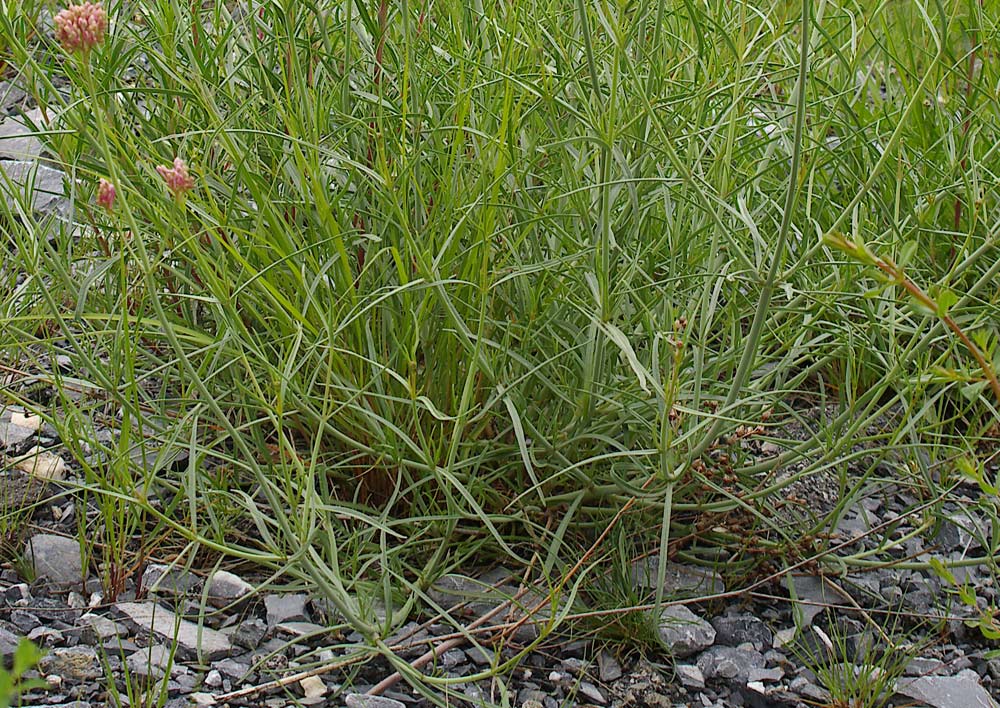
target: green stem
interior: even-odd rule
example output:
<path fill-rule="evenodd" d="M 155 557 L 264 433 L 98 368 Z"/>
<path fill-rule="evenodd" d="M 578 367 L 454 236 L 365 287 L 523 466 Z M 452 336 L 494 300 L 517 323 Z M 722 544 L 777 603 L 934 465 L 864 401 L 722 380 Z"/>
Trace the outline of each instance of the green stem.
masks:
<path fill-rule="evenodd" d="M 805 98 L 808 67 L 811 22 L 810 18 L 811 0 L 802 0 L 802 23 L 799 69 L 796 92 L 796 105 L 792 154 L 789 172 L 789 180 L 779 232 L 768 274 L 763 283 L 748 336 L 742 344 L 743 351 L 728 394 L 720 412 L 728 415 L 735 405 L 752 369 L 757 353 L 762 333 L 786 247 L 798 194 L 799 174 L 802 155 L 802 139 L 805 121 Z M 711 445 L 721 431 L 725 418 L 721 416 L 716 418 L 702 439 L 689 453 L 687 464 L 696 459 Z"/>

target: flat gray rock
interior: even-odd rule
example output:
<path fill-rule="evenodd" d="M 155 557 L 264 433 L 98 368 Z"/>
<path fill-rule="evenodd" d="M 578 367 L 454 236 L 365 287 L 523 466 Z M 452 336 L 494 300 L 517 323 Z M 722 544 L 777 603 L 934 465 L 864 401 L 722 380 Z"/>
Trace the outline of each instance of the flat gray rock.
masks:
<path fill-rule="evenodd" d="M 109 640 L 113 640 L 128 633 L 126 628 L 113 620 L 98 614 L 86 613 L 77 619 L 76 625 L 81 628 L 81 635 L 85 641 L 96 643 L 102 643 Z"/>
<path fill-rule="evenodd" d="M 2 626 L 0 626 L 0 662 L 4 662 L 12 657 L 21 638 Z"/>
<path fill-rule="evenodd" d="M 436 603 L 445 609 L 460 603 L 466 603 L 464 607 L 467 614 L 471 615 L 480 616 L 487 613 L 501 604 L 505 598 L 499 589 L 490 587 L 490 583 L 484 580 L 479 580 L 460 574 L 454 573 L 445 575 L 437 579 L 428 590 L 428 596 Z"/>
<path fill-rule="evenodd" d="M 28 98 L 27 94 L 23 89 L 8 81 L 0 81 L 0 114 L 11 114 L 17 112 L 19 108 L 24 105 Z"/>
<path fill-rule="evenodd" d="M 162 679 L 169 671 L 172 676 L 184 673 L 185 669 L 172 659 L 169 647 L 157 644 L 149 647 L 140 649 L 128 656 L 126 662 L 132 674 L 143 678 Z"/>
<path fill-rule="evenodd" d="M 711 623 L 717 634 L 716 639 L 717 644 L 733 647 L 746 643 L 750 643 L 758 650 L 763 650 L 771 647 L 773 640 L 773 632 L 762 620 L 751 614 L 743 613 L 744 614 L 720 616 L 712 619 Z"/>
<path fill-rule="evenodd" d="M 747 678 L 747 682 L 775 682 L 779 681 L 783 678 L 785 673 L 783 669 L 779 666 L 770 669 L 758 668 L 751 669 Z"/>
<path fill-rule="evenodd" d="M 0 420 L 0 447 L 9 448 L 17 447 L 36 434 L 35 430 L 18 425 L 10 421 Z"/>
<path fill-rule="evenodd" d="M 309 599 L 307 594 L 269 594 L 264 597 L 268 627 L 274 627 L 281 623 L 292 621 L 309 621 L 306 605 Z"/>
<path fill-rule="evenodd" d="M 706 649 L 714 643 L 716 635 L 715 629 L 707 622 L 696 615 L 683 605 L 666 607 L 661 614 L 659 624 L 659 636 L 674 657 L 681 658 L 697 653 Z"/>
<path fill-rule="evenodd" d="M 791 577 L 786 576 L 782 579 L 782 583 L 787 589 L 791 582 L 794 587 L 795 595 L 798 601 L 795 608 L 795 612 L 801 612 L 803 622 L 802 626 L 809 626 L 813 619 L 827 607 L 843 602 L 843 597 L 825 582 L 822 577 L 809 575 L 795 575 Z"/>
<path fill-rule="evenodd" d="M 941 545 L 944 551 L 965 551 L 983 548 L 983 542 L 991 538 L 993 529 L 991 522 L 980 514 L 976 514 L 967 510 L 960 510 L 945 517 L 940 529 L 934 539 Z"/>
<path fill-rule="evenodd" d="M 345 704 L 348 708 L 406 708 L 402 702 L 390 698 L 379 696 L 371 696 L 363 694 L 354 693 L 346 695 Z"/>
<path fill-rule="evenodd" d="M 221 658 L 230 653 L 232 646 L 229 639 L 225 634 L 206 627 L 200 627 L 193 622 L 179 618 L 174 613 L 151 602 L 120 602 L 113 606 L 118 612 L 125 616 L 145 631 L 170 641 L 176 641 L 178 646 L 190 653 L 200 653 L 207 660 Z"/>
<path fill-rule="evenodd" d="M 52 534 L 36 534 L 26 543 L 25 556 L 33 568 L 36 578 L 42 578 L 59 585 L 66 585 L 83 582 L 83 574 L 80 547 L 77 540 Z"/>
<path fill-rule="evenodd" d="M 602 682 L 607 683 L 616 680 L 622 676 L 622 670 L 620 665 L 612 655 L 606 651 L 601 651 L 597 658 L 599 677 Z"/>
<path fill-rule="evenodd" d="M 674 671 L 683 686 L 690 688 L 699 689 L 705 688 L 705 676 L 698 666 L 686 664 L 675 664 Z"/>
<path fill-rule="evenodd" d="M 746 646 L 737 648 L 725 646 L 713 646 L 702 653 L 697 660 L 697 665 L 707 679 L 719 678 L 741 683 L 746 683 L 749 679 L 751 671 L 764 668 L 765 662 L 763 655 L 759 652 Z"/>
<path fill-rule="evenodd" d="M 446 610 L 460 604 L 459 615 L 481 617 L 510 601 L 509 608 L 496 616 L 496 623 L 521 619 L 529 611 L 541 606 L 532 616 L 533 621 L 525 621 L 513 635 L 521 641 L 531 641 L 538 637 L 538 622 L 545 622 L 551 617 L 551 608 L 547 602 L 547 596 L 533 588 L 518 597 L 521 589 L 515 585 L 510 572 L 503 568 L 497 568 L 476 578 L 458 574 L 447 574 L 438 578 L 426 592 L 433 601 Z M 496 586 L 505 581 L 510 582 Z"/>
<path fill-rule="evenodd" d="M 41 109 L 35 108 L 22 115 L 10 117 L 0 123 L 0 159 L 19 160 L 34 160 L 41 157 L 44 148 L 42 142 L 28 125 L 29 121 L 39 126 L 44 123 Z"/>
<path fill-rule="evenodd" d="M 185 595 L 195 595 L 199 593 L 202 585 L 202 580 L 193 574 L 183 569 L 163 564 L 149 564 L 142 575 L 141 586 L 148 592 L 154 595 L 168 595 L 172 596 Z"/>
<path fill-rule="evenodd" d="M 715 594 L 726 591 L 723 581 L 719 574 L 711 570 L 667 561 L 663 587 L 664 598 L 673 598 Z M 657 585 L 659 555 L 655 554 L 632 563 L 631 572 L 632 580 L 637 586 L 648 589 L 655 589 Z"/>
<path fill-rule="evenodd" d="M 251 584 L 235 574 L 224 570 L 217 570 L 211 574 L 206 582 L 208 599 L 209 603 L 215 607 L 220 608 L 245 598 L 253 592 L 254 588 Z"/>
<path fill-rule="evenodd" d="M 969 668 L 954 676 L 927 676 L 901 680 L 897 683 L 896 692 L 908 698 L 925 703 L 935 708 L 998 708 L 998 704 L 980 683 L 978 675 Z"/>
<path fill-rule="evenodd" d="M 267 624 L 262 620 L 258 618 L 251 618 L 240 623 L 226 630 L 230 637 L 232 642 L 238 646 L 249 650 L 253 650 L 257 648 L 263 640 L 267 633 L 268 629 Z"/>
<path fill-rule="evenodd" d="M 30 201 L 32 210 L 38 214 L 56 216 L 64 219 L 68 218 L 71 208 L 70 201 L 63 195 L 67 190 L 67 179 L 65 174 L 61 171 L 38 164 L 32 161 L 22 161 L 0 160 L 0 190 L 10 208 L 16 212 L 17 203 L 8 192 L 8 180 L 16 189 L 23 190 L 31 188 Z"/>
<path fill-rule="evenodd" d="M 214 663 L 214 667 L 224 676 L 238 680 L 243 680 L 251 675 L 251 667 L 247 664 L 231 658 L 228 658 Z"/>
<path fill-rule="evenodd" d="M 585 697 L 591 702 L 598 705 L 607 705 L 607 698 L 601 690 L 596 686 L 586 681 L 582 681 L 579 685 L 579 693 Z"/>

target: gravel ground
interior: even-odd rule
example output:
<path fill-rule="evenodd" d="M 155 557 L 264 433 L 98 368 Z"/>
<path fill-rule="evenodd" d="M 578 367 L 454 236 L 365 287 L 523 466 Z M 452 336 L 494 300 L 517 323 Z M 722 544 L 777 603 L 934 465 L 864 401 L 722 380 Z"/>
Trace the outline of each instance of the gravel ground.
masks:
<path fill-rule="evenodd" d="M 917 535 L 880 557 L 878 543 L 910 533 L 916 502 L 901 489 L 882 486 L 878 495 L 859 494 L 840 519 L 831 543 L 871 551 L 888 565 L 865 573 L 824 577 L 804 572 L 709 602 L 669 605 L 656 618 L 645 612 L 663 645 L 644 654 L 625 646 L 552 635 L 499 678 L 474 679 L 475 674 L 515 656 L 535 635 L 530 623 L 504 642 L 476 646 L 451 638 L 454 628 L 442 622 L 410 623 L 387 642 L 408 662 L 431 650 L 434 657 L 419 669 L 435 676 L 469 680 L 449 686 L 447 699 L 454 705 L 513 705 L 523 708 L 566 706 L 820 706 L 839 695 L 833 678 L 873 670 L 871 664 L 899 675 L 891 705 L 994 706 L 1000 687 L 1000 660 L 988 658 L 989 645 L 962 620 L 973 617 L 934 574 L 890 567 L 900 556 L 956 558 L 975 555 L 990 532 L 981 519 L 961 510 L 978 502 L 978 489 L 959 490 L 945 511 L 951 518 L 931 533 Z M 20 636 L 27 636 L 49 651 L 37 673 L 51 688 L 28 695 L 29 705 L 97 706 L 113 704 L 114 689 L 156 695 L 163 690 L 169 704 L 422 706 L 431 704 L 401 681 L 374 697 L 364 695 L 394 672 L 387 661 L 351 662 L 363 643 L 360 634 L 329 629 L 338 622 L 321 598 L 279 589 L 254 594 L 257 578 L 222 571 L 208 575 L 151 562 L 130 578 L 116 598 L 105 597 L 96 573 L 84 585 L 76 514 L 87 513 L 72 489 L 73 467 L 53 429 L 18 408 L 6 407 L 0 415 L 0 444 L 6 461 L 0 480 L 7 551 L 23 550 L 23 564 L 6 565 L 0 575 L 0 654 L 7 660 Z M 504 603 L 521 589 L 519 579 L 504 568 L 474 569 L 441 578 L 430 591 L 432 599 L 468 625 L 486 617 L 486 627 L 520 618 L 516 606 Z M 723 578 L 701 567 L 668 562 L 664 597 L 680 598 L 724 592 Z M 963 577 L 984 604 L 996 601 L 994 577 L 971 567 Z M 653 589 L 658 558 L 634 560 L 632 571 L 636 587 Z M 798 422 L 785 427 L 782 434 L 809 436 L 811 426 Z M 769 443 L 747 437 L 741 445 L 770 453 Z M 830 487 L 818 478 L 812 486 L 820 505 Z M 903 645 L 892 628 L 907 630 Z M 809 411 L 814 421 L 830 411 Z M 872 463 L 859 454 L 859 468 Z M 914 618 L 929 618 L 923 630 Z"/>

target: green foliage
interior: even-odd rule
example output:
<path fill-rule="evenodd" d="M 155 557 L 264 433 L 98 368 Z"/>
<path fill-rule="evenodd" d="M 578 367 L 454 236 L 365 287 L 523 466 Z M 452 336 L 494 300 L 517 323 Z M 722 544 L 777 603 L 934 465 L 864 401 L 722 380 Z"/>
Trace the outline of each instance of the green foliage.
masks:
<path fill-rule="evenodd" d="M 997 36 L 996 19 L 975 4 L 566 2 L 362 3 L 255 1 L 245 3 L 111 2 L 107 42 L 86 57 L 63 53 L 27 12 L 5 4 L 0 29 L 10 67 L 51 118 L 43 139 L 55 163 L 74 176 L 74 226 L 39 219 L 15 185 L 0 185 L 0 240 L 12 257 L 0 265 L 0 357 L 56 389 L 52 419 L 78 461 L 103 528 L 80 527 L 111 587 L 166 537 L 182 563 L 228 555 L 324 593 L 373 647 L 417 610 L 420 596 L 438 575 L 473 559 L 532 569 L 545 587 L 578 593 L 595 570 L 578 560 L 627 509 L 642 542 L 705 564 L 738 555 L 748 544 L 720 523 L 744 513 L 756 535 L 777 534 L 769 473 L 794 459 L 811 459 L 800 476 L 846 463 L 852 441 L 894 405 L 905 412 L 885 446 L 925 447 L 934 464 L 969 453 L 997 413 L 939 314 L 945 313 L 995 357 L 998 315 L 995 147 L 999 138 L 996 61 L 969 65 Z M 793 411 L 801 398 L 837 402 L 841 412 L 821 435 L 771 459 L 718 463 L 724 441 L 739 458 L 739 431 Z M 891 254 L 938 298 L 939 310 L 920 311 L 831 245 L 864 244 L 865 256 Z M 195 188 L 176 199 L 155 168 L 186 160 Z M 110 212 L 93 203 L 100 177 L 115 184 L 118 199 Z M 99 420 L 122 431 L 115 443 L 96 444 Z M 931 475 L 913 470 L 914 485 L 935 486 Z M 68 76 L 69 95 L 51 77 Z"/>

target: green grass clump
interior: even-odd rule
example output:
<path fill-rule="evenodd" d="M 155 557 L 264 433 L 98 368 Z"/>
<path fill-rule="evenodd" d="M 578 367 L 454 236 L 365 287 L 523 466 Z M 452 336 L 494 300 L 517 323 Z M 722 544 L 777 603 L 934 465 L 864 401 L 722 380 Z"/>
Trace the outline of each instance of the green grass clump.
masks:
<path fill-rule="evenodd" d="M 976 3 L 597 2 L 403 3 L 256 2 L 202 5 L 166 0 L 108 2 L 108 37 L 87 56 L 62 51 L 30 3 L 3 3 L 0 46 L 10 47 L 5 70 L 43 106 L 50 160 L 71 176 L 73 225 L 38 220 L 13 184 L 0 223 L 10 261 L 0 268 L 0 354 L 5 364 L 55 385 L 54 420 L 71 448 L 107 424 L 122 434 L 97 457 L 73 450 L 112 530 L 96 555 L 120 569 L 171 537 L 181 558 L 228 556 L 304 582 L 324 593 L 373 646 L 418 609 L 426 586 L 445 571 L 479 562 L 508 564 L 563 590 L 585 590 L 603 530 L 625 516 L 649 533 L 641 541 L 706 563 L 729 557 L 733 573 L 753 574 L 757 556 L 732 555 L 747 542 L 704 521 L 745 513 L 750 537 L 770 522 L 768 470 L 814 451 L 810 472 L 839 465 L 856 435 L 893 406 L 906 412 L 884 444 L 926 447 L 932 467 L 974 450 L 998 414 L 982 370 L 939 318 L 825 244 L 823 235 L 846 233 L 907 270 L 993 362 L 998 352 L 997 115 L 996 19 Z M 723 447 L 806 398 L 843 406 L 830 434 L 763 463 Z M 180 157 L 191 171 L 193 189 L 171 193 L 157 169 Z M 94 203 L 101 177 L 116 187 L 111 210 Z M 938 484 L 926 468 L 913 470 L 914 484 Z"/>

